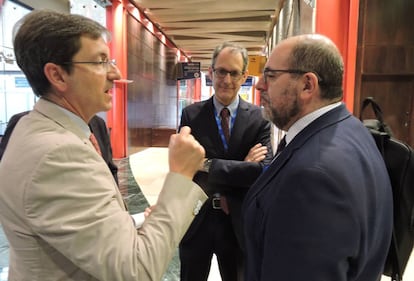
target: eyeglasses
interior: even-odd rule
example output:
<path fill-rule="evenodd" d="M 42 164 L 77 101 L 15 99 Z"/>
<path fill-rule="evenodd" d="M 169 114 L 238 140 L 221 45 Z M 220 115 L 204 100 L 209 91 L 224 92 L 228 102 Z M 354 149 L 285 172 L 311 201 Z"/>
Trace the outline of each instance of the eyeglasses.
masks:
<path fill-rule="evenodd" d="M 82 64 L 88 64 L 97 65 L 101 67 L 106 71 L 110 71 L 110 67 L 112 67 L 116 66 L 116 60 L 114 59 L 110 59 L 112 60 L 93 61 L 75 61 L 60 63 L 63 65 Z"/>
<path fill-rule="evenodd" d="M 220 68 L 216 68 L 218 69 L 213 68 L 213 71 L 216 77 L 220 79 L 224 79 L 227 75 L 228 74 L 230 74 L 230 76 L 233 81 L 237 81 L 241 79 L 241 78 L 244 73 L 245 72 L 235 71 L 227 71 L 226 69 Z"/>
<path fill-rule="evenodd" d="M 317 72 L 313 71 L 309 71 L 297 69 L 277 69 L 265 68 L 263 72 L 263 75 L 265 83 L 267 84 L 269 78 L 275 78 L 275 75 L 277 72 L 295 74 L 304 74 L 310 72 L 316 75 L 318 79 L 318 83 L 320 84 L 323 83 L 323 79 L 322 78 Z"/>

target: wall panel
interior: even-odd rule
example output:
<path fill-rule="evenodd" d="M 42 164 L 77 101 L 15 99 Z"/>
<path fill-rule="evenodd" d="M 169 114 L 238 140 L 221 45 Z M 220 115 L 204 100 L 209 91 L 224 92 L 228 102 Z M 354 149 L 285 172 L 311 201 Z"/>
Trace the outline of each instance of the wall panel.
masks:
<path fill-rule="evenodd" d="M 414 0 L 397 0 L 393 1 L 383 0 L 361 0 L 359 10 L 360 18 L 358 30 L 357 63 L 355 78 L 356 82 L 355 89 L 355 101 L 356 115 L 359 115 L 361 101 L 366 97 L 371 96 L 378 102 L 383 110 L 385 122 L 392 128 L 395 137 L 414 147 L 414 130 L 413 126 L 414 114 L 414 39 L 413 18 L 411 14 L 414 9 Z"/>
<path fill-rule="evenodd" d="M 177 93 L 174 69 L 177 62 L 176 54 L 174 49 L 169 48 L 163 44 L 148 30 L 138 21 L 133 16 L 127 15 L 127 30 L 128 78 L 135 82 L 128 84 L 127 109 L 128 150 L 129 154 L 136 152 L 146 147 L 157 146 L 167 146 L 170 134 L 176 130 L 177 118 Z"/>

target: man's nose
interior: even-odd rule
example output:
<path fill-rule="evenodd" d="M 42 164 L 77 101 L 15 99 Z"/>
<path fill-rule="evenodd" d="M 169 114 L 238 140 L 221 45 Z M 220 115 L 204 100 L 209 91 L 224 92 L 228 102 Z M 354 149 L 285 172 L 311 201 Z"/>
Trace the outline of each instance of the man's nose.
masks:
<path fill-rule="evenodd" d="M 232 82 L 232 77 L 230 72 L 227 72 L 224 77 L 223 80 L 228 83 Z"/>
<path fill-rule="evenodd" d="M 111 80 L 118 80 L 122 78 L 121 73 L 119 69 L 116 65 L 111 65 L 111 69 L 108 72 L 108 76 L 110 79 Z"/>
<path fill-rule="evenodd" d="M 263 76 L 264 75 L 260 76 L 258 82 L 256 84 L 256 89 L 260 91 L 267 91 L 267 84 L 266 84 Z"/>

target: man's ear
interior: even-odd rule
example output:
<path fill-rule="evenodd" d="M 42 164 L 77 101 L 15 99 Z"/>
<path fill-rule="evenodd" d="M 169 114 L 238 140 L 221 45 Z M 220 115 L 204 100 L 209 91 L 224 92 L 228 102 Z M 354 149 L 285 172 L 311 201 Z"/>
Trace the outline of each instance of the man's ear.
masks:
<path fill-rule="evenodd" d="M 318 90 L 318 80 L 315 74 L 310 72 L 304 74 L 301 78 L 300 91 L 300 95 L 303 102 L 308 103 L 312 102 L 313 98 L 317 96 Z"/>
<path fill-rule="evenodd" d="M 311 72 L 307 72 L 309 73 L 305 73 L 303 77 L 303 90 L 313 92 L 317 88 L 318 84 L 318 80 L 317 76 L 313 73 Z"/>
<path fill-rule="evenodd" d="M 212 79 L 213 81 L 213 67 L 211 66 L 209 66 L 208 71 L 208 75 L 211 81 Z"/>
<path fill-rule="evenodd" d="M 246 81 L 249 75 L 249 71 L 246 69 L 243 75 L 243 80 L 242 84 L 244 84 Z"/>
<path fill-rule="evenodd" d="M 58 90 L 62 90 L 67 87 L 66 82 L 67 72 L 62 69 L 62 67 L 54 63 L 46 63 L 43 70 L 45 75 L 49 81 L 52 87 L 54 87 L 58 89 Z"/>

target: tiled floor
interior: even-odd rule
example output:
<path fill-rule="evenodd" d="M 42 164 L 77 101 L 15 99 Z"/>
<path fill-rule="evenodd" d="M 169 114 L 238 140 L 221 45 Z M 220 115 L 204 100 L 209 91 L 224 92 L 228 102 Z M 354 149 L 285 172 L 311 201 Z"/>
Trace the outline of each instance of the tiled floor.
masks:
<path fill-rule="evenodd" d="M 168 161 L 167 154 L 168 150 L 165 148 L 148 148 L 136 153 L 125 159 L 120 159 L 116 161 L 119 168 L 119 179 L 120 189 L 125 198 L 131 213 L 135 213 L 142 212 L 147 206 L 155 204 L 163 183 L 164 178 L 168 170 Z M 0 226 L 0 281 L 7 281 L 8 254 L 8 246 L 7 241 Z M 162 280 L 163 281 L 179 281 L 179 260 L 176 254 Z M 410 281 L 414 280 L 414 254 L 408 264 L 404 275 L 404 281 Z M 217 261 L 213 257 L 210 275 L 208 281 L 221 281 L 217 265 Z M 380 281 L 387 281 L 391 279 L 384 276 Z"/>

